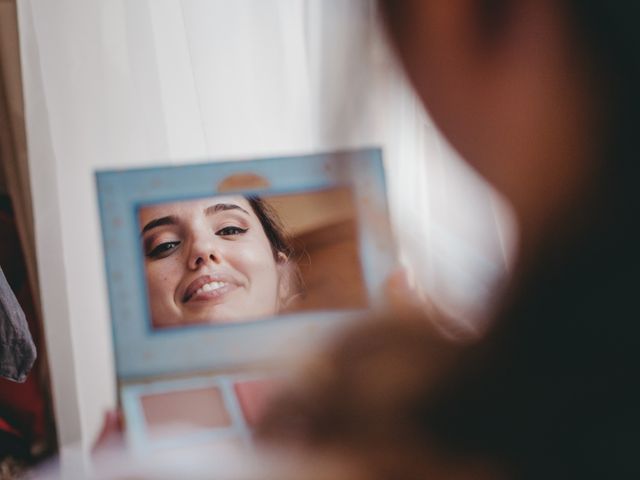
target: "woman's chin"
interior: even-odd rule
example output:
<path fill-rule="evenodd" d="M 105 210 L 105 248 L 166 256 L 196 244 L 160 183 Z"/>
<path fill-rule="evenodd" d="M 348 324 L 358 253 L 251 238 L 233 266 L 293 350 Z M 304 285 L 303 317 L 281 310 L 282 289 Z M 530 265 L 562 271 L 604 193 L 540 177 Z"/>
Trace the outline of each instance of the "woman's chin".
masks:
<path fill-rule="evenodd" d="M 211 325 L 228 324 L 248 322 L 265 319 L 276 315 L 275 308 L 256 308 L 246 309 L 246 302 L 243 302 L 243 306 L 239 307 L 232 304 L 220 303 L 216 304 L 204 305 L 197 309 L 190 309 L 190 311 L 183 311 L 181 315 L 174 315 L 156 320 L 154 315 L 153 327 L 158 329 L 184 327 L 203 325 Z"/>
<path fill-rule="evenodd" d="M 248 322 L 265 318 L 273 315 L 273 313 L 245 312 L 236 311 L 236 309 L 228 308 L 224 305 L 216 305 L 205 312 L 201 312 L 196 316 L 185 317 L 182 324 L 186 325 L 205 324 L 209 324 L 214 325 L 218 324 L 237 323 Z"/>

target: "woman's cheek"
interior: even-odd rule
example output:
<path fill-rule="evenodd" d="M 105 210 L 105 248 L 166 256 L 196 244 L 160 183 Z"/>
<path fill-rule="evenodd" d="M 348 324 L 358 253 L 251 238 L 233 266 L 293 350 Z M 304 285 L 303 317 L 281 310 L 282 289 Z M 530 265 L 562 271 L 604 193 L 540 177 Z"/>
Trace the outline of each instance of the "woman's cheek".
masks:
<path fill-rule="evenodd" d="M 237 249 L 233 256 L 236 266 L 235 268 L 248 277 L 250 281 L 255 280 L 268 274 L 273 272 L 275 279 L 275 262 L 270 247 L 266 248 L 262 245 L 256 245 L 255 243 L 247 248 Z"/>
<path fill-rule="evenodd" d="M 163 304 L 170 303 L 174 296 L 177 285 L 179 281 L 178 274 L 170 265 L 163 265 L 160 261 L 149 266 L 147 277 L 149 283 L 148 287 L 151 304 Z"/>

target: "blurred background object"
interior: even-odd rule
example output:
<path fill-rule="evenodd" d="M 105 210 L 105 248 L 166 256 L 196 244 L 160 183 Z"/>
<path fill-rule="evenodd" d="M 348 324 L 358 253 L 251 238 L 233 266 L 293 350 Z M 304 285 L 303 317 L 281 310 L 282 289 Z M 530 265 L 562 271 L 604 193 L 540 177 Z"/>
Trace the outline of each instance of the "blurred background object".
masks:
<path fill-rule="evenodd" d="M 288 310 L 289 312 L 310 310 L 367 308 L 368 302 L 358 246 L 358 220 L 353 196 L 348 188 L 332 189 L 302 194 L 274 196 L 267 199 L 277 212 L 299 253 L 295 259 L 301 271 L 302 293 Z"/>
<path fill-rule="evenodd" d="M 26 462 L 33 461 L 54 450 L 56 444 L 55 427 L 53 419 L 48 370 L 39 299 L 39 291 L 35 250 L 35 240 L 25 128 L 16 1 L 4 0 L 0 2 L 0 264 L 11 288 L 25 314 L 28 326 L 39 354 L 35 364 L 24 383 L 15 383 L 0 377 L 0 461 L 8 470 L 12 461 Z M 9 455 L 15 460 L 6 460 Z"/>

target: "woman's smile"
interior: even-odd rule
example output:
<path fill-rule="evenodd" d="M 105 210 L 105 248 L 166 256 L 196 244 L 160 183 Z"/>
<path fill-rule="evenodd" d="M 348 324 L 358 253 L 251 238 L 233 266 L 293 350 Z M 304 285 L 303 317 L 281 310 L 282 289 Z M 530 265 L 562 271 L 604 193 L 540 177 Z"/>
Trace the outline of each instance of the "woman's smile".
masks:
<path fill-rule="evenodd" d="M 210 275 L 204 275 L 200 276 L 191 282 L 185 290 L 181 300 L 184 303 L 215 300 L 222 300 L 222 297 L 238 288 L 243 287 L 243 283 L 224 273 L 217 272 Z"/>

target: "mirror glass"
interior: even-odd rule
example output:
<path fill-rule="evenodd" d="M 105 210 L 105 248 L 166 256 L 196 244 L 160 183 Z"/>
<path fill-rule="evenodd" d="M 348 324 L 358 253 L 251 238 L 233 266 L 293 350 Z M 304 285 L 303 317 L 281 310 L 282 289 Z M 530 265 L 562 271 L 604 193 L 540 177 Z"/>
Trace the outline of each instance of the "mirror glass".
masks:
<path fill-rule="evenodd" d="M 160 329 L 207 324 L 215 325 L 259 320 L 293 312 L 357 309 L 366 308 L 369 304 L 358 251 L 358 233 L 355 203 L 351 189 L 347 187 L 335 187 L 326 189 L 265 196 L 233 194 L 141 205 L 137 211 L 139 240 L 144 266 L 149 321 L 153 329 Z"/>

